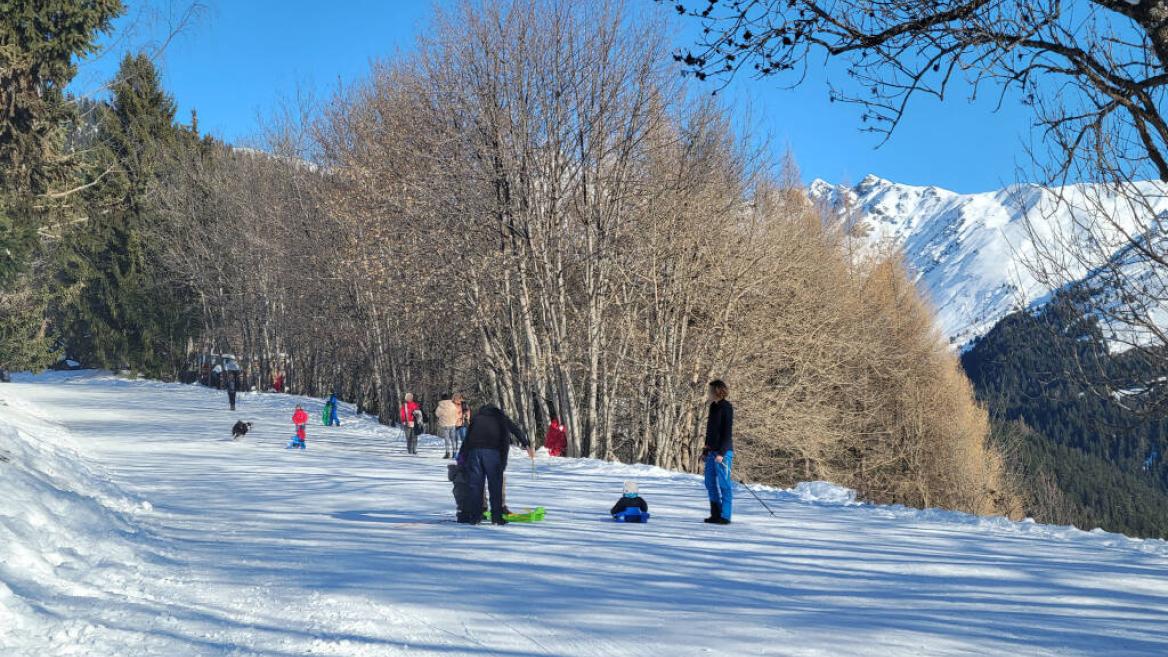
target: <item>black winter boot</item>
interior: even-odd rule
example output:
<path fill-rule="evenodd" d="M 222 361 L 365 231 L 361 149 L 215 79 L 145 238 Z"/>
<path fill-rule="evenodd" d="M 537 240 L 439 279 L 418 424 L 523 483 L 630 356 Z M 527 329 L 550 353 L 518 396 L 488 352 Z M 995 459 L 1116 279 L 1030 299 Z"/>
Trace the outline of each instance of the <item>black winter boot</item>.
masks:
<path fill-rule="evenodd" d="M 500 515 L 501 516 L 496 516 L 492 517 L 491 523 L 494 525 L 505 525 L 509 523 L 504 516 Z"/>
<path fill-rule="evenodd" d="M 710 504 L 711 515 L 703 521 L 707 523 L 716 524 L 721 518 L 721 504 L 718 502 L 711 501 Z"/>

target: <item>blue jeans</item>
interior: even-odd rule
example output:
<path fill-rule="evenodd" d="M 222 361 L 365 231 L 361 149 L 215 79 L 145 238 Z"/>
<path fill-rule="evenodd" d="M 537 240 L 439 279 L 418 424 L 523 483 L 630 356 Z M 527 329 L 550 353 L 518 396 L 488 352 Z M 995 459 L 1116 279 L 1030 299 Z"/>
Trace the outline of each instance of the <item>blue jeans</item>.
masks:
<path fill-rule="evenodd" d="M 709 454 L 706 458 L 704 466 L 704 482 L 711 502 L 721 503 L 722 517 L 729 520 L 732 514 L 733 484 L 731 477 L 731 470 L 734 451 L 730 450 L 724 456 L 722 464 L 718 464 L 715 459 L 716 453 Z"/>
<path fill-rule="evenodd" d="M 488 489 L 490 501 L 490 509 L 492 518 L 501 518 L 503 514 L 503 505 L 502 501 L 503 491 L 503 472 L 506 466 L 499 450 L 488 448 L 477 448 L 468 450 L 467 459 L 467 472 L 471 489 L 468 504 L 471 510 L 482 510 L 484 479 Z"/>

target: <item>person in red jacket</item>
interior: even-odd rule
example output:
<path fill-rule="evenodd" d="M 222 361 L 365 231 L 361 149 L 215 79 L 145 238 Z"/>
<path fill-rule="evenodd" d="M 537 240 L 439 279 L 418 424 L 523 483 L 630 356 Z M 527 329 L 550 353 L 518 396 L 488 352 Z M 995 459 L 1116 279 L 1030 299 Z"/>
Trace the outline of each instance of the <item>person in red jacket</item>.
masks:
<path fill-rule="evenodd" d="M 422 427 L 418 426 L 417 417 L 417 413 L 420 409 L 419 404 L 414 401 L 414 395 L 408 392 L 405 396 L 405 400 L 401 405 L 399 411 L 399 418 L 405 431 L 408 454 L 417 454 L 417 440 Z"/>
<path fill-rule="evenodd" d="M 544 445 L 550 456 L 562 456 L 566 450 L 567 444 L 565 427 L 559 420 L 558 415 L 552 414 L 550 417 L 550 423 L 545 438 Z"/>
<path fill-rule="evenodd" d="M 296 429 L 296 437 L 290 447 L 297 447 L 304 450 L 306 446 L 306 426 L 309 418 L 307 413 L 300 404 L 297 404 L 292 419 Z"/>

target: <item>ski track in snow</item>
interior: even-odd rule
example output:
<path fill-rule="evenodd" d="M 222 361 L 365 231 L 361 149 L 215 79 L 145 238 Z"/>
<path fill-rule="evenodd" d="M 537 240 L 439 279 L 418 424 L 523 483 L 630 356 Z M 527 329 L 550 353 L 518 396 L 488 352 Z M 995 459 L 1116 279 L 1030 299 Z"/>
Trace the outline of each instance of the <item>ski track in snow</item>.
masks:
<path fill-rule="evenodd" d="M 284 451 L 297 400 L 318 417 L 322 402 L 275 394 L 242 394 L 237 413 L 228 412 L 224 394 L 194 386 L 123 380 L 97 373 L 57 373 L 0 384 L 0 496 L 0 656 L 86 655 L 364 656 L 373 655 L 629 656 L 654 655 L 1168 655 L 1168 546 L 1164 542 L 932 510 L 855 504 L 848 491 L 819 482 L 787 491 L 755 488 L 779 516 L 771 517 L 743 490 L 738 490 L 734 525 L 716 528 L 700 522 L 708 510 L 700 478 L 649 467 L 541 457 L 534 481 L 527 460 L 515 453 L 508 475 L 508 504 L 515 509 L 540 504 L 549 510 L 545 523 L 502 527 L 456 525 L 439 439 L 423 437 L 420 457 L 406 457 L 400 433 L 345 410 L 342 428 L 309 425 L 307 452 Z M 637 479 L 654 515 L 648 525 L 616 525 L 605 516 L 626 479 Z M 235 418 L 256 422 L 253 431 L 237 443 L 228 438 Z"/>

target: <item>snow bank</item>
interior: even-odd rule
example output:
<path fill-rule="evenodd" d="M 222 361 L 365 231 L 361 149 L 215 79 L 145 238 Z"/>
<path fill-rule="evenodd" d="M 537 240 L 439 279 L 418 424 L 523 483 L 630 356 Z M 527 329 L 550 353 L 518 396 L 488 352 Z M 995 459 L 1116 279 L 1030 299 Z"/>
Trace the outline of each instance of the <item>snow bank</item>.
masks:
<path fill-rule="evenodd" d="M 831 505 L 852 505 L 857 504 L 856 494 L 854 490 L 824 481 L 815 481 L 811 482 L 802 482 L 796 485 L 791 491 L 798 499 L 807 502 Z"/>
<path fill-rule="evenodd" d="M 18 645 L 22 633 L 44 634 L 44 625 L 51 625 L 68 634 L 70 623 L 45 612 L 38 602 L 59 597 L 82 599 L 113 584 L 125 590 L 134 590 L 127 577 L 141 560 L 139 531 L 134 520 L 135 514 L 150 511 L 150 504 L 126 497 L 97 470 L 90 466 L 68 434 L 11 403 L 0 400 L 0 535 L 0 628 L 0 648 Z"/>

